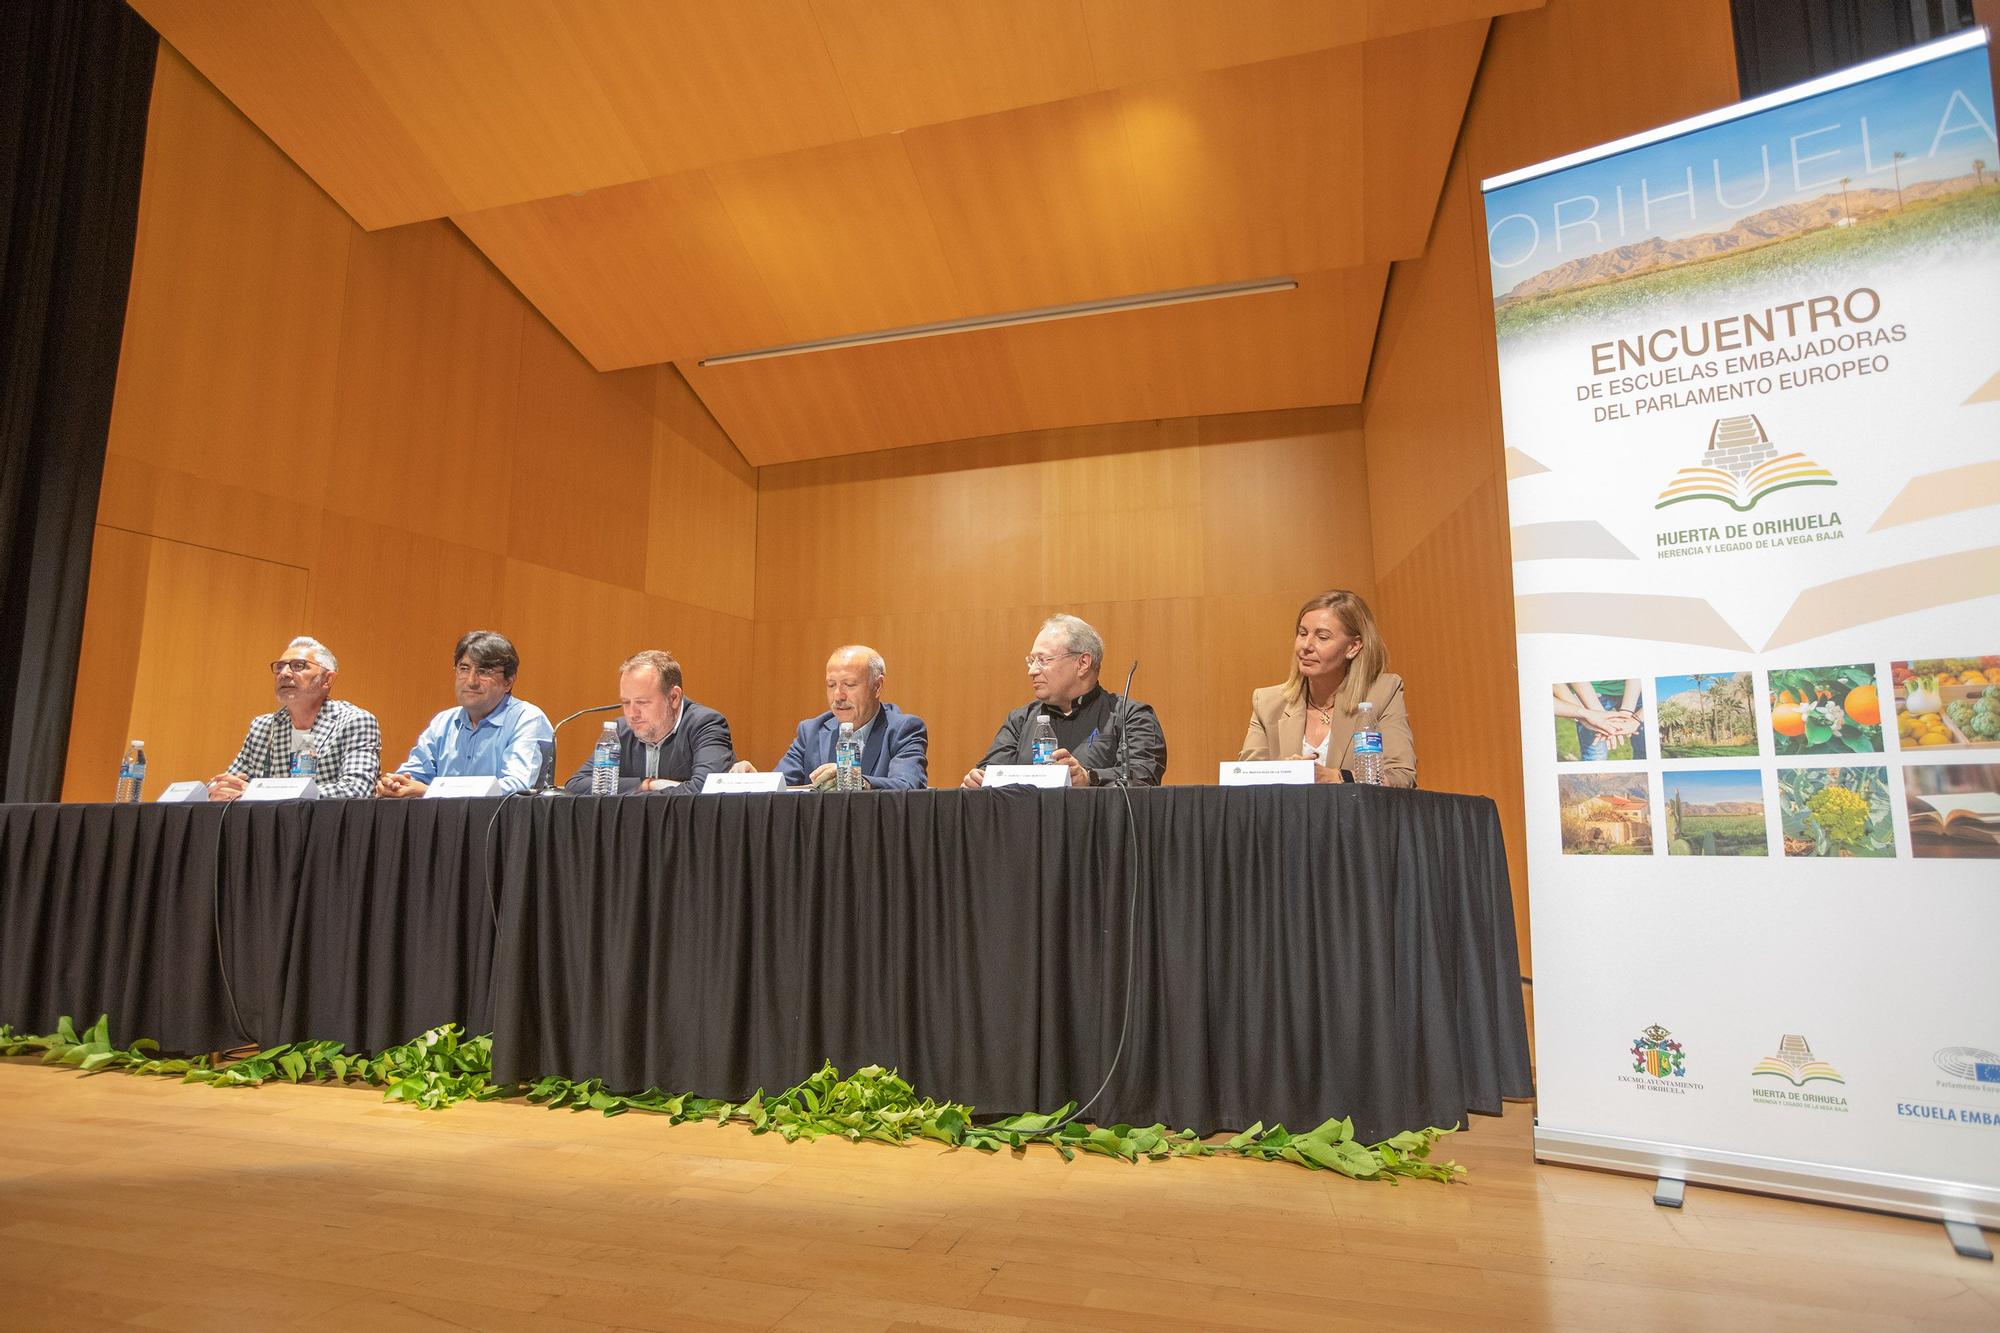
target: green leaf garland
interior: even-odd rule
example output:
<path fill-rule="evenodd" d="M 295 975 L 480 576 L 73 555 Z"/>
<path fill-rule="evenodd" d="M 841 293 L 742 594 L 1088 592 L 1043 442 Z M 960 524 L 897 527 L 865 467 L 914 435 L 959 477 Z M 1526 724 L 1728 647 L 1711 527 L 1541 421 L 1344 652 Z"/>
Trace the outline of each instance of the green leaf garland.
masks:
<path fill-rule="evenodd" d="M 772 1097 L 760 1089 L 742 1103 L 650 1089 L 633 1095 L 613 1092 L 596 1079 L 541 1078 L 522 1085 L 491 1082 L 491 1036 L 466 1037 L 449 1023 L 372 1057 L 346 1051 L 339 1042 L 320 1040 L 274 1046 L 235 1061 L 159 1058 L 157 1042 L 141 1040 L 122 1048 L 112 1044 L 106 1015 L 80 1035 L 65 1015 L 52 1035 L 28 1035 L 0 1023 L 0 1056 L 33 1055 L 89 1073 L 109 1071 L 164 1076 L 226 1088 L 254 1087 L 270 1081 L 355 1083 L 384 1088 L 384 1098 L 438 1111 L 464 1101 L 521 1098 L 542 1107 L 615 1116 L 632 1112 L 663 1116 L 672 1124 L 703 1120 L 747 1125 L 752 1133 L 776 1133 L 788 1141 L 832 1137 L 906 1145 L 918 1139 L 987 1152 L 1016 1151 L 1045 1141 L 1070 1161 L 1079 1150 L 1128 1161 L 1230 1155 L 1333 1171 L 1360 1180 L 1418 1179 L 1448 1183 L 1465 1177 L 1463 1166 L 1430 1158 L 1437 1143 L 1458 1128 L 1410 1130 L 1371 1146 L 1355 1139 L 1349 1118 L 1330 1119 L 1305 1135 L 1258 1123 L 1222 1144 L 1204 1143 L 1191 1130 L 1169 1131 L 1163 1124 L 1097 1126 L 1071 1120 L 1073 1102 L 1052 1113 L 1021 1114 L 981 1124 L 967 1105 L 923 1098 L 896 1072 L 873 1064 L 844 1075 L 829 1062 L 802 1082 Z"/>

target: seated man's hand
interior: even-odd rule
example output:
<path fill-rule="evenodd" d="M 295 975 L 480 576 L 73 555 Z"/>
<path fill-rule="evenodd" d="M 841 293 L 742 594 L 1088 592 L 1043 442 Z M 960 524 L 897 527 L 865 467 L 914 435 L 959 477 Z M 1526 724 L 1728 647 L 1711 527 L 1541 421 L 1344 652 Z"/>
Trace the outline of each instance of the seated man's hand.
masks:
<path fill-rule="evenodd" d="M 401 798 L 422 797 L 427 790 L 428 785 L 400 772 L 384 773 L 379 779 L 375 787 L 375 793 L 378 797 Z"/>
<path fill-rule="evenodd" d="M 1092 784 L 1090 774 L 1067 749 L 1057 749 L 1052 756 L 1052 762 L 1063 764 L 1071 770 L 1071 787 L 1086 787 Z"/>
<path fill-rule="evenodd" d="M 747 759 L 739 759 L 727 770 L 732 773 L 753 773 L 758 771 L 755 765 Z"/>
<path fill-rule="evenodd" d="M 969 771 L 963 780 L 961 786 L 966 789 L 974 789 L 983 786 L 984 768 L 976 767 Z"/>
<path fill-rule="evenodd" d="M 235 800 L 242 796 L 247 786 L 247 780 L 240 775 L 230 772 L 224 772 L 211 779 L 208 786 L 209 796 L 212 801 L 224 802 Z"/>

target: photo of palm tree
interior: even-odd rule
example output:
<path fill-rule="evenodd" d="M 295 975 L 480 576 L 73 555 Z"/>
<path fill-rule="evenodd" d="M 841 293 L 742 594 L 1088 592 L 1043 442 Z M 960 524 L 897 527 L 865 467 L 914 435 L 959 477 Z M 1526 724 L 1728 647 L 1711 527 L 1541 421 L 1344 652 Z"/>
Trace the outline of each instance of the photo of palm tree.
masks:
<path fill-rule="evenodd" d="M 1752 678 L 1748 672 L 1699 672 L 1656 679 L 1656 719 L 1663 758 L 1704 758 L 1758 755 L 1759 747 L 1755 723 Z"/>

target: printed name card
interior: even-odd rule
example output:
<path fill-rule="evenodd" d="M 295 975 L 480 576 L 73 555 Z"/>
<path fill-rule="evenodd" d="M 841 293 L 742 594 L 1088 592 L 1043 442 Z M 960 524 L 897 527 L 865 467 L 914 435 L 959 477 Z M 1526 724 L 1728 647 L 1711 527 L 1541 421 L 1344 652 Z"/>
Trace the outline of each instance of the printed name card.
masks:
<path fill-rule="evenodd" d="M 747 772 L 743 773 L 712 773 L 707 776 L 701 790 L 701 794 L 732 794 L 783 791 L 785 786 L 783 774 L 775 772 Z"/>
<path fill-rule="evenodd" d="M 989 788 L 1022 785 L 1050 788 L 1065 788 L 1070 785 L 1071 771 L 1067 764 L 1052 763 L 1048 764 L 993 764 L 986 767 L 984 773 L 984 786 Z"/>
<path fill-rule="evenodd" d="M 429 783 L 424 798 L 459 798 L 496 796 L 501 794 L 501 783 L 497 777 L 462 775 L 440 777 Z"/>
<path fill-rule="evenodd" d="M 1224 786 L 1277 785 L 1312 785 L 1315 781 L 1315 763 L 1310 760 L 1267 760 L 1263 761 L 1225 761 L 1220 764 L 1219 784 Z"/>
<path fill-rule="evenodd" d="M 248 783 L 239 799 L 246 801 L 312 800 L 319 798 L 316 778 L 296 776 L 294 777 L 258 778 Z"/>
<path fill-rule="evenodd" d="M 206 782 L 190 780 L 175 783 L 164 789 L 156 799 L 156 803 L 178 803 L 207 802 L 211 799 Z"/>

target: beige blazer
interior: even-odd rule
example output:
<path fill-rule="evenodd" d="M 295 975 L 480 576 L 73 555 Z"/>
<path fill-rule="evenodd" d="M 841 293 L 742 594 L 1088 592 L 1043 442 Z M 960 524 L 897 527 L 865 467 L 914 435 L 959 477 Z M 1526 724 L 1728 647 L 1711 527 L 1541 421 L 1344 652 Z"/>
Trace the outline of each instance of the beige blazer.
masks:
<path fill-rule="evenodd" d="M 1239 759 L 1243 761 L 1292 758 L 1305 752 L 1306 706 L 1303 697 L 1286 704 L 1282 685 L 1260 688 L 1253 693 L 1252 714 Z M 1373 685 L 1366 698 L 1375 705 L 1376 726 L 1383 736 L 1382 782 L 1387 786 L 1415 787 L 1416 765 L 1412 733 L 1403 698 L 1402 678 L 1394 673 L 1384 673 Z M 1352 737 L 1356 727 L 1353 713 L 1336 705 L 1332 723 L 1333 744 L 1326 767 L 1353 769 Z"/>

